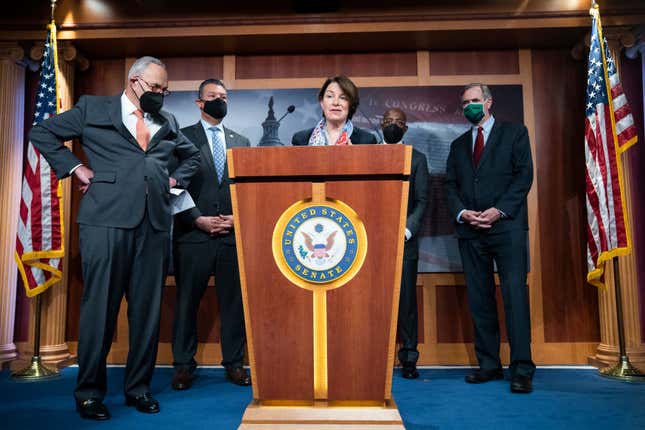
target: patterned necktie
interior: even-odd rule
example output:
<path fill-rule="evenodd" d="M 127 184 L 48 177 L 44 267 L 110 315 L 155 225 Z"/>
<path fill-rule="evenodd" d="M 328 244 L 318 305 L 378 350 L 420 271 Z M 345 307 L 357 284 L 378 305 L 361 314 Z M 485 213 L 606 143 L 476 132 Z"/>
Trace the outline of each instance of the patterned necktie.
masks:
<path fill-rule="evenodd" d="M 481 158 L 484 148 L 484 143 L 483 128 L 478 126 L 478 131 L 477 136 L 475 142 L 473 153 L 473 160 L 475 167 L 477 167 Z"/>
<path fill-rule="evenodd" d="M 209 127 L 212 135 L 212 151 L 215 169 L 217 174 L 218 180 L 221 183 L 225 165 L 226 161 L 226 157 L 225 148 L 219 133 L 217 127 Z"/>
<path fill-rule="evenodd" d="M 145 151 L 147 150 L 149 139 L 150 141 L 150 132 L 147 126 L 144 121 L 143 116 L 143 112 L 138 109 L 134 111 L 134 114 L 137 118 L 136 127 L 136 139 L 141 148 Z"/>

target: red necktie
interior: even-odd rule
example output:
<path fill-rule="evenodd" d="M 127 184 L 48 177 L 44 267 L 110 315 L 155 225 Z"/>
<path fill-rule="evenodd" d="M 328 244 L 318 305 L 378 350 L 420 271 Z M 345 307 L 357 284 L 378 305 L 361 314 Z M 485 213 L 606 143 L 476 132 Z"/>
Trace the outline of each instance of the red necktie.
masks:
<path fill-rule="evenodd" d="M 477 136 L 475 142 L 473 153 L 473 158 L 474 166 L 477 167 L 481 158 L 484 148 L 484 143 L 483 128 L 478 126 L 478 131 Z"/>
<path fill-rule="evenodd" d="M 134 111 L 134 115 L 137 117 L 136 130 L 136 139 L 139 144 L 144 151 L 146 151 L 150 137 L 150 132 L 144 121 L 143 116 L 143 112 L 138 109 Z"/>

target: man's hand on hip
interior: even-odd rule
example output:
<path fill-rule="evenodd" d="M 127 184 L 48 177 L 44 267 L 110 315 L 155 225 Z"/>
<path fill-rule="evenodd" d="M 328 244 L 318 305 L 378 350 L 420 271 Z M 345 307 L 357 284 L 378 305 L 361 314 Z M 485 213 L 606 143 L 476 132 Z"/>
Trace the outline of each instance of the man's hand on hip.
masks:
<path fill-rule="evenodd" d="M 74 174 L 80 182 L 79 189 L 84 195 L 89 188 L 91 184 L 91 180 L 94 176 L 94 172 L 90 169 L 84 165 L 80 165 L 74 170 Z"/>

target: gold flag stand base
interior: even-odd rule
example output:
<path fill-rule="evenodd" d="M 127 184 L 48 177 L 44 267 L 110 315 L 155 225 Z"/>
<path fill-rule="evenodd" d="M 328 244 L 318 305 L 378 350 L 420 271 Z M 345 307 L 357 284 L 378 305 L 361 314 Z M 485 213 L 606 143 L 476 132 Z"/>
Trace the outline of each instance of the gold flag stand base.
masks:
<path fill-rule="evenodd" d="M 645 382 L 645 374 L 633 365 L 626 356 L 621 356 L 619 362 L 614 365 L 599 369 L 599 374 L 604 377 L 629 382 Z"/>
<path fill-rule="evenodd" d="M 390 400 L 380 406 L 355 406 L 331 405 L 327 406 L 325 401 L 321 406 L 317 402 L 313 405 L 264 405 L 260 402 L 253 400 L 246 409 L 238 430 L 272 430 L 276 429 L 285 430 L 350 430 L 406 430 L 394 400 Z"/>
<path fill-rule="evenodd" d="M 41 362 L 41 357 L 34 355 L 32 358 L 30 365 L 18 371 L 13 372 L 11 376 L 14 380 L 26 382 L 41 381 L 55 378 L 61 375 L 60 374 L 57 369 L 50 368 Z"/>

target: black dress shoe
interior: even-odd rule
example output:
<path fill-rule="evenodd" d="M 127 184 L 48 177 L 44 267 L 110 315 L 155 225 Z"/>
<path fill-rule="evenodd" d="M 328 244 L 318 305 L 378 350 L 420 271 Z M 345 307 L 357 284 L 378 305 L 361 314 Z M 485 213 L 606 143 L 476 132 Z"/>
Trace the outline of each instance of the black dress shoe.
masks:
<path fill-rule="evenodd" d="M 107 408 L 100 399 L 92 398 L 81 402 L 77 401 L 76 408 L 79 413 L 80 417 L 87 419 L 96 420 L 106 420 L 110 419 L 110 414 Z"/>
<path fill-rule="evenodd" d="M 532 381 L 530 377 L 521 375 L 516 375 L 512 377 L 511 385 L 510 386 L 511 392 L 516 393 L 520 393 L 527 394 L 533 391 L 532 385 Z"/>
<path fill-rule="evenodd" d="M 242 386 L 247 386 L 251 385 L 251 380 L 250 376 L 246 370 L 242 367 L 236 367 L 232 368 L 226 368 L 226 378 L 234 384 Z"/>
<path fill-rule="evenodd" d="M 195 376 L 192 372 L 187 369 L 182 368 L 178 368 L 175 372 L 172 381 L 171 385 L 174 390 L 185 390 L 189 389 L 192 385 Z"/>
<path fill-rule="evenodd" d="M 468 375 L 465 376 L 465 382 L 475 384 L 488 382 L 492 380 L 496 380 L 503 379 L 503 373 L 502 369 L 479 369 Z"/>
<path fill-rule="evenodd" d="M 144 413 L 149 413 L 151 414 L 160 412 L 159 402 L 152 397 L 151 393 L 147 392 L 136 397 L 126 396 L 126 406 L 135 406 L 138 411 Z"/>
<path fill-rule="evenodd" d="M 416 365 L 415 363 L 407 362 L 406 362 L 402 364 L 402 374 L 403 378 L 410 379 L 415 379 L 419 377 L 419 374 L 417 370 Z"/>

